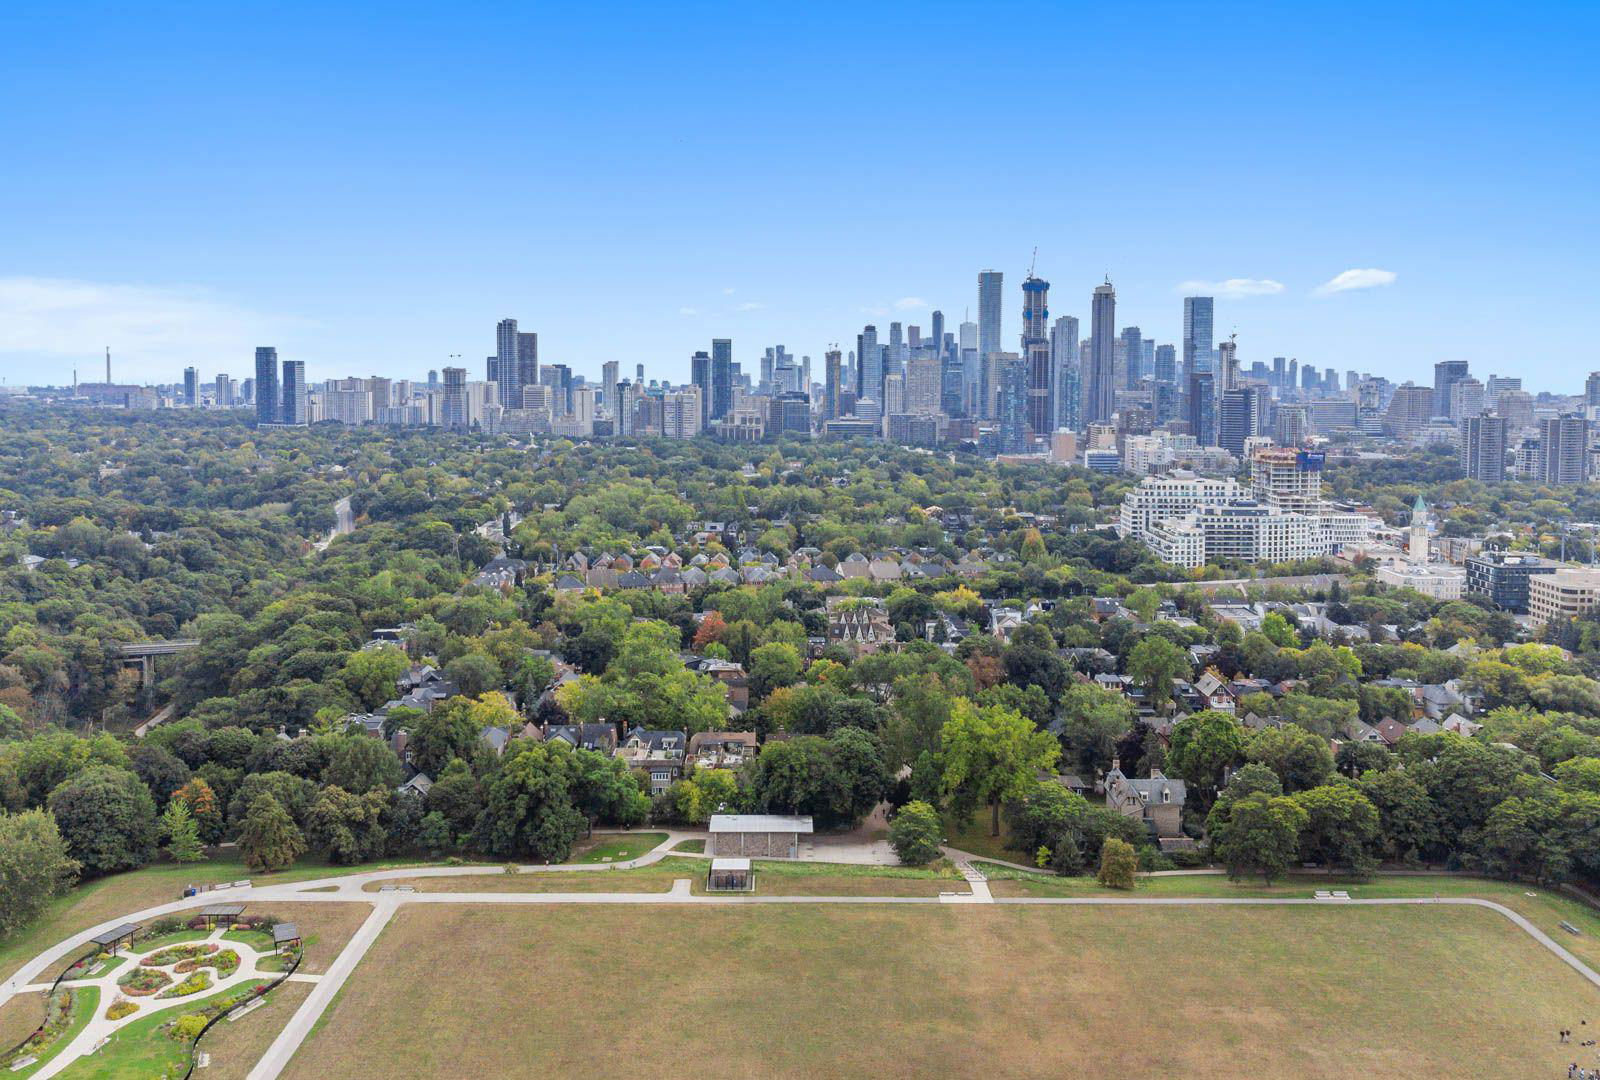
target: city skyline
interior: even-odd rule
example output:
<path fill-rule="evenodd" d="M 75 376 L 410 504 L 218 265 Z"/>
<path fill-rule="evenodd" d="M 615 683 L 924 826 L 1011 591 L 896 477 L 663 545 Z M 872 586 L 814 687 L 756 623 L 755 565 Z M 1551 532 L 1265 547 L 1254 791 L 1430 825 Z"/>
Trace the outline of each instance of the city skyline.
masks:
<path fill-rule="evenodd" d="M 1586 192 L 1599 141 L 1570 82 L 1595 12 L 1561 8 L 1566 34 L 1459 10 L 1446 19 L 1386 11 L 1381 38 L 1361 16 L 1309 13 L 1292 28 L 1265 29 L 1241 9 L 1035 12 L 1037 34 L 1071 40 L 1137 35 L 1150 77 L 1114 80 L 1124 61 L 1079 48 L 1068 63 L 1047 50 L 1027 74 L 976 100 L 963 72 L 1006 69 L 1016 58 L 1006 8 L 981 21 L 947 9 L 754 13 L 732 20 L 627 6 L 603 42 L 578 17 L 483 6 L 385 21 L 291 6 L 248 27 L 255 46 L 241 56 L 227 21 L 188 20 L 161 31 L 109 9 L 29 10 L 7 9 L 0 91 L 30 105 L 0 112 L 0 135 L 18 162 L 0 218 L 0 377 L 13 384 L 92 377 L 108 344 L 125 379 L 168 380 L 184 368 L 239 371 L 262 341 L 306 362 L 308 380 L 372 370 L 422 371 L 488 355 L 478 328 L 513 311 L 542 335 L 542 358 L 588 373 L 612 359 L 686 381 L 691 354 L 713 337 L 733 338 L 748 363 L 776 342 L 814 360 L 870 322 L 978 319 L 973 273 L 993 267 L 1014 290 L 1038 247 L 1037 273 L 1053 285 L 1051 313 L 1089 321 L 1088 292 L 1109 273 L 1123 323 L 1162 343 L 1181 341 L 1177 307 L 1185 293 L 1217 295 L 1216 339 L 1238 329 L 1242 362 L 1284 354 L 1321 367 L 1377 369 L 1422 382 L 1436 360 L 1461 359 L 1481 371 L 1518 367 L 1533 384 L 1553 386 L 1587 346 L 1587 306 L 1600 274 L 1584 247 L 1598 212 Z M 898 64 L 853 64 L 849 80 L 811 78 L 836 56 L 845 15 L 853 39 L 956 51 L 961 63 L 923 65 L 910 95 Z M 526 46 L 527 64 L 485 69 L 473 13 Z M 1036 146 L 1028 177 L 992 167 L 1017 145 Z M 1006 294 L 1005 345 L 1017 341 L 1020 294 Z M 1090 105 L 1104 144 L 1084 170 Z M 1045 112 L 1003 106 L 1023 92 Z M 1040 115 L 1063 137 L 1038 140 Z M 496 169 L 473 165 L 492 146 Z"/>

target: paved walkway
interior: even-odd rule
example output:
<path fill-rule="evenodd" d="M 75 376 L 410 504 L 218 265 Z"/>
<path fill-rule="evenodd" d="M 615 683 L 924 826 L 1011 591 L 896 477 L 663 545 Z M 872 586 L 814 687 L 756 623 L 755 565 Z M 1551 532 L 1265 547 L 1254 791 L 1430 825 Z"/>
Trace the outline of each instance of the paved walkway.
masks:
<path fill-rule="evenodd" d="M 220 890 L 122 916 L 77 934 L 37 956 L 0 990 L 0 1005 L 47 974 L 53 976 L 64 960 L 80 954 L 94 934 L 129 921 L 140 921 L 220 901 L 372 904 L 374 910 L 323 976 L 296 976 L 297 981 L 314 982 L 312 991 L 248 1076 L 248 1080 L 276 1080 L 336 994 L 400 907 L 415 904 L 549 905 L 553 904 L 712 905 L 777 904 L 870 905 L 933 905 L 953 903 L 1046 906 L 1206 907 L 1211 906 L 1373 906 L 1422 905 L 1476 907 L 1499 913 L 1598 989 L 1600 975 L 1558 942 L 1515 911 L 1493 901 L 1469 897 L 1344 899 L 1228 897 L 994 897 L 971 855 L 953 850 L 947 851 L 957 863 L 971 891 L 937 896 L 850 896 L 694 895 L 689 879 L 676 879 L 670 891 L 657 893 L 453 892 L 367 892 L 364 886 L 405 877 L 459 876 L 504 873 L 500 866 L 466 866 L 381 870 L 278 885 Z M 605 872 L 609 869 L 651 865 L 672 853 L 668 850 L 683 838 L 698 834 L 674 832 L 662 844 L 636 859 L 616 864 L 570 864 L 522 867 L 523 872 Z M 96 1020 L 37 1076 L 48 1077 L 89 1050 L 105 1035 Z M 111 979 L 127 970 L 125 965 L 102 978 Z M 243 968 L 223 986 L 245 978 Z"/>

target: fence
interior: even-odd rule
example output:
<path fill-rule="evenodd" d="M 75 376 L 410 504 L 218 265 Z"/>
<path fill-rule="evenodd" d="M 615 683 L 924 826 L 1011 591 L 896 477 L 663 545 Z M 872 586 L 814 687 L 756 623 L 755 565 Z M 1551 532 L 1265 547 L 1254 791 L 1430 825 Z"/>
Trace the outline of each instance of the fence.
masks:
<path fill-rule="evenodd" d="M 213 1016 L 196 1035 L 189 1048 L 189 1065 L 179 1080 L 190 1080 L 196 1067 L 198 1056 L 198 1048 L 200 1041 L 213 1026 L 227 1017 L 235 1011 L 261 999 L 289 979 L 302 963 L 304 953 L 302 949 L 296 952 L 293 962 L 278 978 L 248 998 L 239 1001 Z"/>
<path fill-rule="evenodd" d="M 73 960 L 57 975 L 44 999 L 45 1015 L 40 1024 L 23 1039 L 0 1056 L 0 1061 L 9 1061 L 43 1030 L 49 1024 L 50 1005 L 59 989 L 60 984 L 74 968 L 99 952 L 101 948 L 97 945 L 88 952 Z"/>

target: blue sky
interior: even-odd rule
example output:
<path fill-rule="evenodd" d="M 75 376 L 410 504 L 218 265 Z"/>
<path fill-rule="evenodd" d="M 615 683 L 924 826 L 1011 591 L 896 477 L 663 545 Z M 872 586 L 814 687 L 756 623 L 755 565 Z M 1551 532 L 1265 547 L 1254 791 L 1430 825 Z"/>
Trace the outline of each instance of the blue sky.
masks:
<path fill-rule="evenodd" d="M 99 377 L 102 348 L 112 346 L 119 379 L 176 381 L 185 365 L 247 375 L 256 343 L 307 361 L 309 376 L 420 375 L 460 353 L 477 373 L 505 315 L 540 333 L 541 359 L 594 375 L 607 358 L 681 381 L 693 351 L 727 335 L 748 371 L 772 343 L 815 358 L 871 321 L 922 324 L 936 305 L 954 326 L 974 303 L 978 269 L 1006 271 L 1006 343 L 1019 333 L 1020 285 L 1035 245 L 1054 314 L 1087 315 L 1089 292 L 1108 272 L 1119 290 L 1119 323 L 1176 342 L 1185 282 L 1246 282 L 1216 290 L 1218 334 L 1237 329 L 1242 363 L 1275 356 L 1429 382 L 1435 359 L 1468 358 L 1476 374 L 1523 374 L 1533 389 L 1575 390 L 1600 359 L 1594 344 L 1600 176 L 1599 4 L 1261 6 L 1204 4 L 636 5 L 251 5 L 56 5 L 14 0 L 0 8 L 0 372 L 8 383 Z M 1380 283 L 1317 296 L 1316 288 L 1353 269 Z"/>

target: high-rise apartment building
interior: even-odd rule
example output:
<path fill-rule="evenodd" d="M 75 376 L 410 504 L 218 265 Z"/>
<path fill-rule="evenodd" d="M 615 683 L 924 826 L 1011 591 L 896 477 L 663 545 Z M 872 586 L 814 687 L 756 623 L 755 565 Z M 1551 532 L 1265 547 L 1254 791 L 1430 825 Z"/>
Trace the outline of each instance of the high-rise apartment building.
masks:
<path fill-rule="evenodd" d="M 1052 354 L 1048 323 L 1048 282 L 1034 275 L 1024 281 L 1022 352 L 1028 371 L 1027 410 L 1029 427 L 1034 434 L 1047 434 L 1054 426 Z"/>
<path fill-rule="evenodd" d="M 981 416 L 983 370 L 978 348 L 978 325 L 970 321 L 963 321 L 958 328 L 958 343 L 963 393 L 962 411 L 969 416 Z"/>
<path fill-rule="evenodd" d="M 1000 351 L 1001 347 L 1003 276 L 1001 271 L 985 270 L 978 274 L 978 349 L 980 360 L 985 362 L 990 354 Z"/>
<path fill-rule="evenodd" d="M 308 402 L 308 390 L 305 382 L 304 361 L 290 360 L 282 362 L 281 400 L 279 410 L 279 423 L 286 426 L 305 426 L 309 423 Z"/>
<path fill-rule="evenodd" d="M 1583 483 L 1588 478 L 1588 423 L 1581 414 L 1563 414 L 1556 417 L 1548 417 L 1540 421 L 1540 464 L 1537 478 L 1540 482 L 1552 485 L 1573 485 Z"/>
<path fill-rule="evenodd" d="M 1155 382 L 1160 385 L 1171 386 L 1176 386 L 1176 347 L 1170 344 L 1163 344 L 1155 347 L 1153 356 L 1152 375 Z"/>
<path fill-rule="evenodd" d="M 1032 432 L 1028 424 L 1028 399 L 1029 377 L 1027 361 L 1013 356 L 997 361 L 998 389 L 996 402 L 997 436 L 997 452 L 1009 454 L 1024 453 L 1030 448 Z M 996 354 L 998 358 L 1007 354 Z"/>
<path fill-rule="evenodd" d="M 1589 373 L 1585 386 L 1585 405 L 1590 406 L 1600 406 L 1600 371 Z M 1516 387 L 1507 387 L 1507 389 L 1520 389 L 1520 378 Z M 1491 385 L 1499 381 L 1491 376 Z"/>
<path fill-rule="evenodd" d="M 440 425 L 449 430 L 463 430 L 467 429 L 466 369 L 459 367 L 445 367 L 442 372 L 443 397 L 440 419 Z"/>
<path fill-rule="evenodd" d="M 942 384 L 940 363 L 936 356 L 920 352 L 909 360 L 905 376 L 905 406 L 903 410 L 890 410 L 919 415 L 933 415 L 941 412 L 942 396 Z"/>
<path fill-rule="evenodd" d="M 192 408 L 199 405 L 199 386 L 197 369 L 191 366 L 184 369 L 183 389 L 184 404 Z"/>
<path fill-rule="evenodd" d="M 1090 362 L 1086 380 L 1084 424 L 1107 423 L 1114 413 L 1115 387 L 1115 289 L 1108 281 L 1094 289 L 1091 300 Z"/>
<path fill-rule="evenodd" d="M 255 352 L 255 378 L 254 383 L 257 423 L 264 425 L 277 424 L 281 402 L 277 355 L 275 347 L 256 347 Z"/>
<path fill-rule="evenodd" d="M 1503 483 L 1506 474 L 1507 428 L 1505 418 L 1491 412 L 1463 417 L 1459 427 L 1459 439 L 1460 461 L 1467 478 L 1490 483 Z"/>
<path fill-rule="evenodd" d="M 516 336 L 517 342 L 517 383 L 521 388 L 539 384 L 538 336 L 533 332 L 518 332 Z M 502 401 L 506 400 L 502 394 Z"/>
<path fill-rule="evenodd" d="M 1081 428 L 1081 390 L 1079 360 L 1079 320 L 1073 316 L 1060 316 L 1052 324 L 1050 344 L 1051 367 L 1053 372 L 1054 427 L 1075 431 Z"/>
<path fill-rule="evenodd" d="M 721 420 L 731 411 L 733 403 L 733 364 L 731 339 L 713 339 L 711 353 L 712 397 L 709 416 L 712 421 Z"/>
<path fill-rule="evenodd" d="M 1184 418 L 1192 435 L 1200 447 L 1217 446 L 1214 376 L 1211 371 L 1197 370 L 1189 372 L 1187 379 L 1187 389 L 1183 403 Z"/>
<path fill-rule="evenodd" d="M 883 401 L 885 371 L 885 347 L 878 343 L 876 325 L 866 325 L 857 339 L 858 375 L 857 400 L 871 400 L 881 405 Z"/>
<path fill-rule="evenodd" d="M 1214 298 L 1204 296 L 1186 297 L 1183 303 L 1183 361 L 1185 373 L 1213 370 L 1212 357 L 1214 337 Z"/>
<path fill-rule="evenodd" d="M 1218 445 L 1236 455 L 1243 455 L 1246 440 L 1259 434 L 1257 392 L 1254 387 L 1236 387 L 1223 392 L 1218 405 Z"/>
<path fill-rule="evenodd" d="M 825 378 L 822 414 L 824 419 L 836 419 L 841 416 L 842 366 L 841 350 L 834 348 L 825 351 Z"/>
<path fill-rule="evenodd" d="M 1123 379 L 1118 389 L 1137 390 L 1143 373 L 1143 359 L 1144 353 L 1142 331 L 1137 325 L 1123 328 L 1119 337 L 1124 364 Z"/>
<path fill-rule="evenodd" d="M 691 385 L 700 389 L 701 429 L 706 428 L 710 422 L 710 412 L 713 389 L 711 357 L 709 353 L 704 351 L 696 351 L 691 358 Z M 606 391 L 608 400 L 615 392 L 614 387 L 608 387 Z"/>
<path fill-rule="evenodd" d="M 236 395 L 233 382 L 228 374 L 219 373 L 215 378 L 216 395 L 215 400 L 216 408 L 234 408 L 236 401 Z"/>

